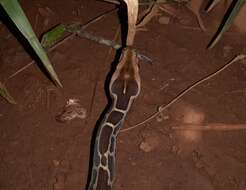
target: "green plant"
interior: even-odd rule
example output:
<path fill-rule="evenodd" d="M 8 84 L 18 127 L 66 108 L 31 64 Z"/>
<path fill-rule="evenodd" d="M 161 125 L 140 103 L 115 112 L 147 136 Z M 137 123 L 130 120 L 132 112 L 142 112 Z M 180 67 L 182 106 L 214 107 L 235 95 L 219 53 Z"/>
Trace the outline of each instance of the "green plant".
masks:
<path fill-rule="evenodd" d="M 210 43 L 208 47 L 209 48 L 213 48 L 221 38 L 224 33 L 229 29 L 233 22 L 233 21 L 235 18 L 239 13 L 244 4 L 245 4 L 246 0 L 233 0 L 231 4 L 229 9 L 227 11 L 223 21 L 221 23 L 218 30 Z M 213 0 L 209 6 L 207 10 L 207 12 L 208 12 L 214 8 L 221 0 Z"/>
<path fill-rule="evenodd" d="M 61 24 L 49 31 L 43 36 L 42 41 L 42 45 L 41 45 L 33 31 L 32 28 L 21 7 L 17 0 L 0 0 L 0 4 L 9 16 L 18 29 L 27 40 L 40 59 L 44 66 L 47 70 L 54 82 L 60 86 L 62 86 L 53 68 L 43 47 L 47 49 L 55 45 L 59 40 L 63 38 L 67 30 L 70 32 L 71 27 L 66 27 Z M 245 4 L 246 0 L 233 0 L 218 30 L 209 44 L 208 48 L 213 48 L 221 38 L 225 32 L 229 29 L 232 24 L 234 19 L 238 14 L 243 6 Z M 4 97 L 8 101 L 11 103 L 15 103 L 14 99 L 10 95 L 7 90 L 5 86 L 0 81 L 0 96 Z M 211 0 L 211 2 L 207 9 L 207 12 L 211 11 L 221 0 Z M 166 0 L 156 0 L 151 3 L 166 3 Z M 119 2 L 116 0 L 102 0 L 112 3 L 118 4 Z M 188 2 L 191 0 L 171 0 L 178 3 L 183 2 Z M 74 33 L 78 32 L 79 30 L 78 28 Z M 139 0 L 139 1 L 141 5 L 141 0 Z"/>
<path fill-rule="evenodd" d="M 46 69 L 50 75 L 53 81 L 60 86 L 62 86 L 62 85 L 57 76 L 53 68 L 45 51 L 41 45 L 32 28 L 26 16 L 17 0 L 0 0 L 0 4 L 5 11 L 23 36 L 24 36 L 35 52 L 36 53 Z M 9 101 L 10 100 L 10 96 L 6 88 L 1 88 L 4 86 L 0 86 L 0 95 L 4 97 L 7 100 L 11 103 L 13 103 L 13 101 Z"/>

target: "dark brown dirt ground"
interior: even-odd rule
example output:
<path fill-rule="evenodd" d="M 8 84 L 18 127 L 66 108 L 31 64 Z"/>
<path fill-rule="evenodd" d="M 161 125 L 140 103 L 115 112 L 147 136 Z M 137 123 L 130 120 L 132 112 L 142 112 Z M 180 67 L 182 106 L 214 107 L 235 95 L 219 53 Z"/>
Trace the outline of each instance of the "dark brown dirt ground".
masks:
<path fill-rule="evenodd" d="M 4 82 L 19 104 L 11 105 L 0 98 L 0 190 L 26 190 L 30 189 L 41 190 L 80 190 L 85 189 L 88 168 L 91 136 L 97 120 L 107 104 L 104 88 L 104 82 L 115 55 L 115 50 L 109 53 L 109 48 L 81 38 L 75 38 L 65 43 L 48 54 L 65 88 L 56 88 L 34 64 L 9 80 L 9 76 L 30 62 L 31 58 L 11 33 L 1 23 L 0 28 L 0 74 L 0 80 Z M 246 96 L 245 84 L 246 78 L 246 67 L 242 62 L 238 62 L 207 82 L 192 90 L 159 117 L 133 130 L 120 133 L 118 140 L 117 169 L 117 178 L 115 184 L 115 189 L 120 190 L 221 190 L 246 190 L 246 131 L 242 130 L 217 131 L 213 130 L 200 132 L 171 130 L 173 125 L 181 125 L 186 121 L 203 120 L 203 123 L 244 124 L 246 120 L 245 114 Z M 124 129 L 144 120 L 152 113 L 156 111 L 159 105 L 167 103 L 188 86 L 194 82 L 215 71 L 245 49 L 245 39 L 234 30 L 230 30 L 213 50 L 206 50 L 206 46 L 214 33 L 216 29 L 211 21 L 217 18 L 215 11 L 208 15 L 203 15 L 204 21 L 208 28 L 206 34 L 200 31 L 193 14 L 180 6 L 178 11 L 183 23 L 171 18 L 169 25 L 160 25 L 157 17 L 146 26 L 147 31 L 137 33 L 135 47 L 154 61 L 152 66 L 141 62 L 142 92 L 130 111 Z M 97 1 L 32 0 L 22 0 L 21 3 L 36 32 L 39 36 L 53 26 L 59 23 L 69 23 L 77 21 L 84 23 L 107 10 L 112 9 L 112 5 Z M 77 119 L 65 124 L 58 123 L 54 118 L 69 98 L 78 98 L 88 113 L 86 119 L 82 120 Z M 117 14 L 114 13 L 90 26 L 88 30 L 112 40 L 119 25 Z M 97 87 L 93 101 L 93 90 L 97 82 Z M 217 13 L 221 18 L 222 13 Z"/>

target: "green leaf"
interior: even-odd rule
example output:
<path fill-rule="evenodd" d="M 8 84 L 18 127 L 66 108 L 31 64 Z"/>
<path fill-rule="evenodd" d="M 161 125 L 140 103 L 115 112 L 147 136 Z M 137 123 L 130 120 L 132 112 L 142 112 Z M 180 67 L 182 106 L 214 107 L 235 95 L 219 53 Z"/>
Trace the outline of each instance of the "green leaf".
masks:
<path fill-rule="evenodd" d="M 38 39 L 33 31 L 31 26 L 20 5 L 17 0 L 0 0 L 0 3 L 18 29 L 27 40 L 42 62 L 49 73 L 54 82 L 60 86 L 62 86 L 53 68 L 45 51 L 42 47 Z"/>
<path fill-rule="evenodd" d="M 212 2 L 209 6 L 206 11 L 207 12 L 211 11 L 221 0 L 216 0 L 212 1 Z"/>
<path fill-rule="evenodd" d="M 230 15 L 226 18 L 225 22 L 222 22 L 219 28 L 214 37 L 210 43 L 208 47 L 210 49 L 214 47 L 220 39 L 222 36 L 229 28 L 232 24 L 234 19 L 238 14 L 245 3 L 246 1 L 244 0 L 236 0 L 238 1 L 233 1 L 231 5 L 231 9 L 228 10 L 225 16 L 225 18 L 228 13 Z"/>
<path fill-rule="evenodd" d="M 45 49 L 47 49 L 51 47 L 61 40 L 63 38 L 64 38 L 65 33 L 66 31 L 66 27 L 62 24 L 60 24 L 58 25 L 44 34 L 42 37 L 41 44 Z"/>
<path fill-rule="evenodd" d="M 0 96 L 1 96 L 6 99 L 9 103 L 13 104 L 17 104 L 16 103 L 14 99 L 9 93 L 5 86 L 0 82 Z"/>

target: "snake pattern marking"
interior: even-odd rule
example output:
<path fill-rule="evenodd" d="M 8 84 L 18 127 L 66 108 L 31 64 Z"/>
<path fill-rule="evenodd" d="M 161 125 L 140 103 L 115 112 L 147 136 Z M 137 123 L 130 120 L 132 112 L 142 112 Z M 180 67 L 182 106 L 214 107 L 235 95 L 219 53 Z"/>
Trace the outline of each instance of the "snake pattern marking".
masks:
<path fill-rule="evenodd" d="M 138 63 L 138 59 L 136 51 L 129 47 L 125 47 L 122 51 L 121 57 L 114 73 L 112 76 L 109 87 L 110 97 L 111 95 L 112 103 L 110 109 L 108 110 L 98 128 L 95 141 L 94 148 L 93 159 L 93 163 L 89 187 L 88 190 L 111 190 L 115 177 L 116 144 L 116 138 L 119 131 L 123 125 L 126 116 L 135 98 L 139 95 L 140 91 L 140 79 Z"/>

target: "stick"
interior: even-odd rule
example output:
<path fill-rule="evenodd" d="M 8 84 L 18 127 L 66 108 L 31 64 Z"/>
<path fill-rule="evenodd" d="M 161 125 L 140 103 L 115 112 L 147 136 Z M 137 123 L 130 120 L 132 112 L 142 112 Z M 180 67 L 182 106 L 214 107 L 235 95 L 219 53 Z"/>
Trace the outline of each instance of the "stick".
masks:
<path fill-rule="evenodd" d="M 114 8 L 101 14 L 92 19 L 82 26 L 81 25 L 81 29 L 83 29 L 83 30 L 89 26 L 91 24 L 92 24 L 101 19 L 107 15 L 112 13 L 117 10 L 118 10 L 118 8 Z M 49 52 L 50 52 L 57 47 L 61 45 L 67 41 L 72 38 L 77 34 L 75 33 L 71 33 L 62 40 L 56 44 L 52 47 L 47 50 Z M 12 78 L 18 74 L 19 73 L 23 71 L 36 62 L 34 61 L 36 60 L 33 60 L 27 64 L 23 67 L 18 70 L 7 78 L 7 80 L 11 79 Z"/>
<path fill-rule="evenodd" d="M 34 61 L 36 60 L 33 60 L 27 64 L 23 67 L 18 70 L 7 78 L 7 80 L 11 79 L 12 78 L 18 74 L 19 73 L 23 71 L 36 62 Z M 47 52 L 51 52 L 52 51 L 57 47 L 69 40 L 73 37 L 73 34 L 69 35 L 67 37 L 60 41 L 56 44 L 47 50 Z"/>
<path fill-rule="evenodd" d="M 162 104 L 162 105 L 158 107 L 158 111 L 153 113 L 143 121 L 138 123 L 133 126 L 130 127 L 126 129 L 122 129 L 121 132 L 124 132 L 129 131 L 138 127 L 148 122 L 157 116 L 162 112 L 179 100 L 186 94 L 194 88 L 198 86 L 204 82 L 209 80 L 214 77 L 221 72 L 234 63 L 241 60 L 246 58 L 246 54 L 242 54 L 238 55 L 234 58 L 230 62 L 223 66 L 219 69 L 213 73 L 200 80 L 197 81 L 188 87 L 179 94 L 167 104 Z"/>
<path fill-rule="evenodd" d="M 139 22 L 138 22 L 136 26 L 137 28 L 138 29 L 145 26 L 145 25 L 151 21 L 154 16 L 158 15 L 159 10 L 159 6 L 155 3 L 152 4 L 148 7 L 150 8 L 148 8 L 144 11 L 144 15 L 141 18 Z"/>
<path fill-rule="evenodd" d="M 114 42 L 110 40 L 104 38 L 100 36 L 96 36 L 91 33 L 84 30 L 81 30 L 77 32 L 77 34 L 79 37 L 83 37 L 90 40 L 98 43 L 104 45 L 114 48 L 116 50 L 120 49 L 121 47 L 122 49 L 122 45 Z M 138 58 L 142 60 L 143 61 L 151 63 L 153 62 L 150 58 L 143 54 L 138 52 Z"/>

